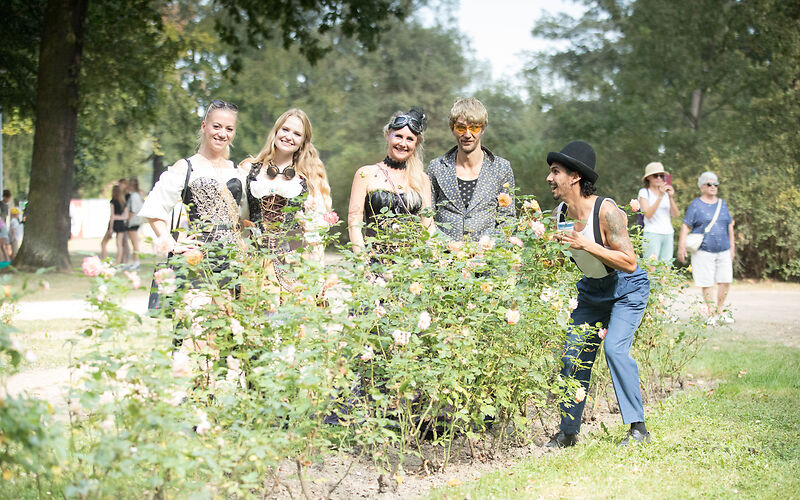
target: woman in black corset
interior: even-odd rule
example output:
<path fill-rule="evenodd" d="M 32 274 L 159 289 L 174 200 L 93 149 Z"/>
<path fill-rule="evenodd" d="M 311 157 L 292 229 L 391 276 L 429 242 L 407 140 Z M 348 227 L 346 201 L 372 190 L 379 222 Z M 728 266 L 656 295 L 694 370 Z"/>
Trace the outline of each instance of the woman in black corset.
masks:
<path fill-rule="evenodd" d="M 364 234 L 369 237 L 391 234 L 391 218 L 382 219 L 381 212 L 385 208 L 394 215 L 418 215 L 422 209 L 431 207 L 431 188 L 430 181 L 423 169 L 422 155 L 423 149 L 423 133 L 426 123 L 426 116 L 420 108 L 413 108 L 406 113 L 400 112 L 395 113 L 388 124 L 383 128 L 388 147 L 386 159 L 378 163 L 361 167 L 356 171 L 352 185 L 348 214 L 349 235 L 354 251 L 359 252 L 365 248 Z M 378 253 L 391 253 L 391 245 L 382 245 L 372 250 Z M 432 220 L 424 216 L 421 220 L 424 226 L 432 230 Z"/>
<path fill-rule="evenodd" d="M 244 181 L 246 173 L 228 158 L 231 144 L 235 134 L 238 109 L 234 104 L 219 100 L 213 100 L 207 109 L 199 131 L 199 146 L 196 154 L 177 161 L 162 174 L 146 198 L 138 215 L 148 220 L 158 239 L 155 244 L 158 253 L 180 254 L 198 248 L 212 258 L 214 272 L 220 271 L 227 266 L 213 255 L 228 245 L 241 246 L 240 219 L 246 212 L 246 204 L 242 203 Z M 172 218 L 172 209 L 181 200 L 188 208 L 189 236 L 174 240 L 169 230 Z"/>
<path fill-rule="evenodd" d="M 241 163 L 241 167 L 248 172 L 246 190 L 250 217 L 246 224 L 252 227 L 253 242 L 269 259 L 266 266 L 281 287 L 286 290 L 292 289 L 292 280 L 288 276 L 287 254 L 300 247 L 308 245 L 314 258 L 322 260 L 324 253 L 320 231 L 328 227 L 322 218 L 331 208 L 330 189 L 325 168 L 312 141 L 312 128 L 306 112 L 295 108 L 286 111 L 278 118 L 271 130 L 264 146 L 257 156 L 248 158 Z"/>

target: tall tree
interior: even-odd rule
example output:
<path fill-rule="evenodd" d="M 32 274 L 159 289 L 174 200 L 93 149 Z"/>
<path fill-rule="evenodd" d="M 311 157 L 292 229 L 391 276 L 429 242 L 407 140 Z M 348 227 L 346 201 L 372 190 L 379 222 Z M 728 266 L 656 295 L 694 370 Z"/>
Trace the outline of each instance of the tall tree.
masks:
<path fill-rule="evenodd" d="M 551 135 L 560 142 L 584 137 L 597 145 L 602 185 L 623 200 L 635 193 L 644 164 L 659 159 L 675 174 L 676 190 L 683 207 L 697 195 L 696 180 L 701 171 L 712 169 L 719 173 L 741 237 L 737 250 L 740 273 L 800 279 L 800 258 L 795 250 L 800 244 L 800 233 L 788 221 L 799 217 L 794 195 L 799 180 L 796 166 L 800 148 L 795 130 L 800 104 L 797 79 L 800 74 L 800 3 L 769 0 L 676 0 L 672 2 L 605 0 L 586 3 L 591 7 L 582 19 L 554 18 L 539 25 L 536 34 L 571 41 L 569 48 L 550 57 L 542 67 L 560 77 L 565 87 L 546 98 Z M 754 187 L 760 186 L 782 201 L 766 211 L 758 209 Z M 778 231 L 763 231 L 778 226 Z"/>
<path fill-rule="evenodd" d="M 39 35 L 41 42 L 38 58 L 35 107 L 36 127 L 29 196 L 28 231 L 14 265 L 21 268 L 55 267 L 68 270 L 70 266 L 67 245 L 69 230 L 68 206 L 73 184 L 76 133 L 81 96 L 78 85 L 89 10 L 89 0 L 47 0 L 43 18 L 39 22 L 27 11 L 15 10 L 5 14 L 13 19 L 9 24 L 22 24 Z M 329 48 L 320 44 L 318 34 L 340 26 L 345 37 L 354 37 L 371 47 L 387 21 L 402 16 L 411 3 L 400 0 L 258 0 L 216 0 L 228 17 L 220 17 L 217 27 L 226 39 L 237 46 L 260 43 L 264 39 L 279 34 L 285 44 L 302 43 L 301 52 L 310 59 L 317 59 Z M 172 3 L 167 0 L 128 0 L 122 1 L 98 0 L 91 5 L 98 7 L 98 20 L 108 19 L 102 13 L 126 11 L 140 15 L 139 21 L 158 28 L 163 28 L 162 19 L 151 14 L 160 12 Z M 21 56 L 18 47 L 0 47 L 4 61 L 12 48 L 16 57 Z M 140 42 L 145 45 L 156 42 L 149 29 Z M 1 102 L 5 109 L 19 107 L 19 102 Z M 115 81 L 112 74 L 106 83 L 112 87 Z M 2 91 L 0 98 L 16 93 Z M 123 58 L 134 57 L 136 53 L 127 52 Z M 12 6 L 24 5 L 15 0 Z M 107 57 L 120 58 L 118 53 Z"/>

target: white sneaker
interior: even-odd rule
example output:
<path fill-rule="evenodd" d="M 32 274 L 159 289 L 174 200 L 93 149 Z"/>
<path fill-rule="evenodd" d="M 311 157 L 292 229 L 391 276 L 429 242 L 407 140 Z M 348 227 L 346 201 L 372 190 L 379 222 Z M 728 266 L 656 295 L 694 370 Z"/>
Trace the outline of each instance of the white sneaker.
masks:
<path fill-rule="evenodd" d="M 128 266 L 128 270 L 131 271 L 135 271 L 139 270 L 140 266 L 140 263 L 141 262 L 137 261 Z"/>

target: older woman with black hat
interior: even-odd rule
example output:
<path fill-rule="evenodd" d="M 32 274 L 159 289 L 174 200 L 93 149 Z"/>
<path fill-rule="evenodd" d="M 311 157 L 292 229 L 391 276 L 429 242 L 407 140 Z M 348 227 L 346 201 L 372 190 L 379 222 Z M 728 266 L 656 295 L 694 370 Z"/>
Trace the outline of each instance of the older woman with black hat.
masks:
<path fill-rule="evenodd" d="M 611 199 L 594 195 L 598 175 L 595 169 L 595 152 L 589 144 L 576 140 L 557 152 L 548 153 L 547 161 L 551 169 L 546 181 L 551 187 L 554 199 L 561 202 L 554 212 L 560 221 L 572 220 L 574 225 L 557 236 L 560 241 L 567 244 L 575 262 L 584 275 L 578 283 L 578 305 L 571 315 L 573 323 L 565 344 L 562 375 L 576 380 L 582 385 L 583 397 L 570 397 L 575 403 L 562 404 L 560 431 L 546 446 L 551 447 L 566 447 L 576 444 L 593 364 L 600 342 L 605 338 L 605 354 L 623 421 L 632 426 L 620 445 L 624 446 L 632 441 L 643 442 L 650 440 L 645 426 L 637 363 L 629 354 L 633 339 L 646 307 L 650 289 L 648 275 L 637 264 L 636 254 L 627 233 L 627 217 Z M 592 327 L 599 323 L 604 334 L 580 327 L 585 324 Z"/>

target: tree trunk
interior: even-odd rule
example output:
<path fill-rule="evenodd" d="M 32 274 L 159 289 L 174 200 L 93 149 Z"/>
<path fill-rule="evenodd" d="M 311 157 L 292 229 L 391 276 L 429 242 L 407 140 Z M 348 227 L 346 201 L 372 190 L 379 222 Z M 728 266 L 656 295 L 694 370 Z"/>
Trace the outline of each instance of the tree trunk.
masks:
<path fill-rule="evenodd" d="M 25 238 L 13 265 L 22 269 L 34 269 L 44 267 L 53 267 L 68 271 L 71 267 L 68 250 L 70 231 L 69 206 L 72 191 L 79 97 L 78 82 L 88 4 L 88 0 L 48 0 L 43 24 L 37 82 L 35 128 Z"/>
<path fill-rule="evenodd" d="M 152 152 L 152 185 L 154 186 L 159 179 L 161 175 L 166 169 L 163 160 L 163 155 Z"/>

